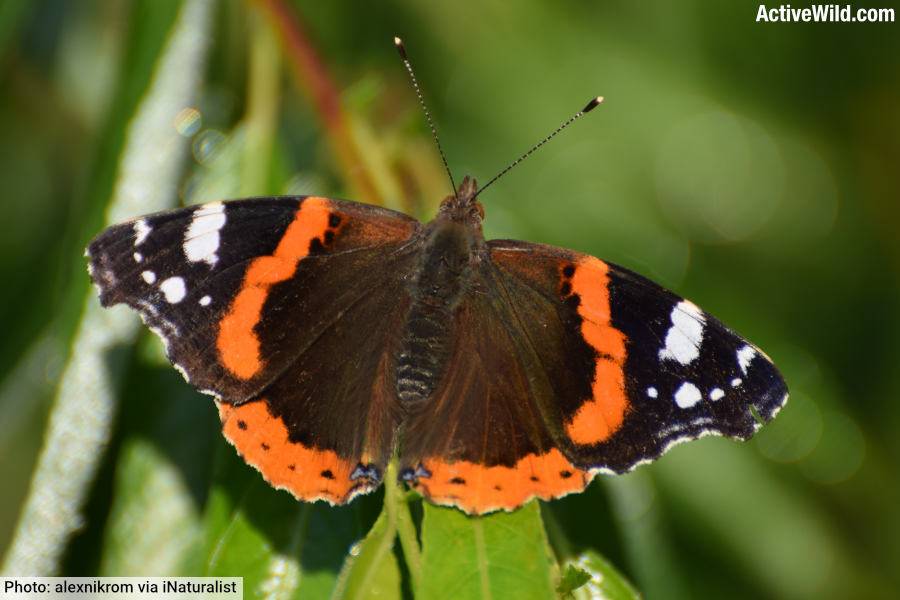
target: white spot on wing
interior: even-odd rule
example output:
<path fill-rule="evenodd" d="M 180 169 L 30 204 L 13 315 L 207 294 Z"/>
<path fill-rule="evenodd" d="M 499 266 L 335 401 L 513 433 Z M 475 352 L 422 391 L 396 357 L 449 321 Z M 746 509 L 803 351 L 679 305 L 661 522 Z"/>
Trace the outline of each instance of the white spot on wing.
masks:
<path fill-rule="evenodd" d="M 742 383 L 742 379 L 740 378 L 734 378 L 731 382 L 731 386 L 737 388 L 735 387 L 739 387 Z"/>
<path fill-rule="evenodd" d="M 651 398 L 657 398 L 658 396 L 658 390 L 654 387 L 650 386 L 652 387 L 647 388 L 647 396 Z"/>
<path fill-rule="evenodd" d="M 151 271 L 142 271 L 141 275 L 144 281 L 148 284 L 153 284 L 156 280 L 156 276 L 155 272 Z"/>
<path fill-rule="evenodd" d="M 134 223 L 133 227 L 135 234 L 134 246 L 138 246 L 144 242 L 152 229 L 145 219 L 140 219 Z"/>
<path fill-rule="evenodd" d="M 143 261 L 143 257 L 141 253 L 137 252 L 133 253 L 133 258 L 135 262 L 139 263 Z"/>
<path fill-rule="evenodd" d="M 709 396 L 710 400 L 717 401 L 725 396 L 725 391 L 720 388 L 716 387 L 710 392 Z"/>
<path fill-rule="evenodd" d="M 750 364 L 757 354 L 757 351 L 751 345 L 746 345 L 736 351 L 737 360 L 742 372 L 746 375 L 748 371 Z"/>
<path fill-rule="evenodd" d="M 185 283 L 182 277 L 171 277 L 163 281 L 159 284 L 160 290 L 164 293 L 166 300 L 170 303 L 174 304 L 182 301 L 187 294 Z"/>
<path fill-rule="evenodd" d="M 218 257 L 217 253 L 220 243 L 220 236 L 219 232 L 226 223 L 225 207 L 220 201 L 200 206 L 193 214 L 191 223 L 185 233 L 183 248 L 185 255 L 189 261 L 194 262 L 204 261 L 211 266 L 216 264 Z"/>
<path fill-rule="evenodd" d="M 695 305 L 689 301 L 683 300 L 674 307 L 670 316 L 672 324 L 667 333 L 664 346 L 659 352 L 659 360 L 675 360 L 684 365 L 689 364 L 699 356 L 705 322 L 705 317 L 702 311 Z"/>
<path fill-rule="evenodd" d="M 683 382 L 674 395 L 674 399 L 678 407 L 685 409 L 690 408 L 697 404 L 702 399 L 702 395 L 697 386 L 690 382 Z"/>
<path fill-rule="evenodd" d="M 208 306 L 211 302 L 211 297 L 208 295 L 204 295 L 201 299 L 200 297 L 199 304 L 202 306 Z"/>

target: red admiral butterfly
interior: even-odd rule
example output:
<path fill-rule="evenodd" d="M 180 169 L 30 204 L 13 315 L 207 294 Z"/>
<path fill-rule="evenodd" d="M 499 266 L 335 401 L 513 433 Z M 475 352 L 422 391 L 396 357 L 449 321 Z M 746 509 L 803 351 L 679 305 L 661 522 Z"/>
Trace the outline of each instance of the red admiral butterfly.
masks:
<path fill-rule="evenodd" d="M 515 509 L 533 497 L 548 499 L 583 490 L 597 472 L 622 473 L 662 455 L 672 444 L 714 433 L 746 440 L 785 404 L 788 389 L 772 362 L 758 349 L 690 302 L 630 271 L 574 251 L 520 241 L 483 239 L 483 211 L 475 181 L 467 177 L 428 224 L 384 208 L 313 196 L 250 199 L 206 204 L 160 213 L 108 228 L 89 244 L 90 272 L 105 307 L 122 302 L 139 311 L 147 325 L 164 340 L 169 358 L 191 384 L 217 398 L 225 436 L 268 481 L 302 499 L 343 503 L 380 485 L 388 461 L 398 453 L 402 479 L 434 503 L 456 506 L 470 513 Z M 539 145 L 599 103 L 597 98 Z M 415 85 L 415 79 L 398 39 L 398 46 Z"/>

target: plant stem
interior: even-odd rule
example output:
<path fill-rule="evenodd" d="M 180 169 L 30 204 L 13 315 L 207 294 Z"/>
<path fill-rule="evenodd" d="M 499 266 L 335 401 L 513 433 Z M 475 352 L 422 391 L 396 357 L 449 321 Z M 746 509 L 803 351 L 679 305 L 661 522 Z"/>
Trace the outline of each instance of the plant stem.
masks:
<path fill-rule="evenodd" d="M 407 497 L 402 491 L 397 480 L 397 469 L 395 460 L 391 460 L 388 466 L 385 478 L 385 505 L 392 504 L 394 513 L 398 536 L 412 581 L 412 589 L 418 590 L 421 570 L 421 552 Z"/>
<path fill-rule="evenodd" d="M 273 30 L 258 9 L 251 7 L 248 11 L 250 19 L 250 59 L 247 92 L 247 108 L 245 120 L 245 144 L 243 150 L 241 177 L 239 186 L 240 196 L 257 196 L 270 193 L 268 177 L 274 140 L 276 136 L 280 93 L 281 57 Z"/>

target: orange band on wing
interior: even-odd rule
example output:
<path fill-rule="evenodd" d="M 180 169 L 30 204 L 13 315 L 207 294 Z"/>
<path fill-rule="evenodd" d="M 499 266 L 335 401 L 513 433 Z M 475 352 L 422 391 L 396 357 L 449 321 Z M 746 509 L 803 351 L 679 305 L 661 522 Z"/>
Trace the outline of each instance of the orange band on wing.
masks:
<path fill-rule="evenodd" d="M 589 256 L 581 259 L 576 266 L 570 282 L 572 292 L 580 297 L 578 312 L 582 319 L 581 332 L 583 338 L 599 355 L 596 360 L 592 390 L 592 398 L 586 401 L 565 425 L 566 433 L 573 442 L 582 445 L 596 444 L 607 439 L 621 426 L 628 403 L 625 389 L 624 370 L 626 336 L 611 325 L 608 266 L 598 259 Z"/>
<path fill-rule="evenodd" d="M 438 459 L 427 459 L 421 464 L 431 475 L 418 478 L 412 486 L 434 503 L 455 506 L 471 514 L 481 514 L 496 510 L 514 510 L 535 497 L 547 500 L 583 490 L 593 477 L 589 473 L 576 468 L 555 448 L 541 455 L 530 454 L 524 457 L 511 467 L 499 466 L 487 467 L 466 461 L 445 462 Z"/>
<path fill-rule="evenodd" d="M 236 407 L 225 404 L 219 404 L 220 417 L 223 424 L 223 434 L 235 447 L 247 463 L 259 470 L 265 479 L 274 487 L 287 490 L 300 500 L 311 501 L 323 499 L 333 504 L 345 503 L 357 494 L 369 491 L 374 488 L 368 481 L 351 479 L 351 475 L 357 463 L 340 458 L 335 452 L 327 450 L 320 451 L 290 441 L 286 427 L 282 420 L 271 415 L 265 400 L 260 399 Z"/>
<path fill-rule="evenodd" d="M 255 329 L 260 320 L 261 312 L 271 286 L 294 275 L 298 262 L 308 255 L 311 241 L 324 235 L 329 226 L 330 204 L 325 198 L 307 197 L 303 201 L 273 254 L 254 259 L 248 268 L 241 287 L 228 312 L 221 321 L 217 341 L 217 345 L 222 363 L 235 377 L 246 380 L 259 373 L 263 366 L 259 351 L 260 344 Z"/>

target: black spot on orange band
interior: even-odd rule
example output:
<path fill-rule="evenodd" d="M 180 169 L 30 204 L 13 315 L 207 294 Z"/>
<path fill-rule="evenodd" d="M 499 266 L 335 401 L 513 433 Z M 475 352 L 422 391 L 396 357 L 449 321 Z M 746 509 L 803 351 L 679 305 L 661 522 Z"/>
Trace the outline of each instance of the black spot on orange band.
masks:
<path fill-rule="evenodd" d="M 369 478 L 353 480 L 351 474 L 358 464 L 358 460 L 346 460 L 329 450 L 318 450 L 290 440 L 284 422 L 270 413 L 266 401 L 261 399 L 249 402 L 236 407 L 225 404 L 219 405 L 224 435 L 236 448 L 246 462 L 260 471 L 265 479 L 276 488 L 289 490 L 298 499 L 308 501 L 325 500 L 333 504 L 344 503 L 356 495 L 370 491 L 380 483 Z M 240 427 L 242 421 L 247 427 Z"/>
<path fill-rule="evenodd" d="M 430 500 L 438 504 L 457 506 L 470 514 L 481 514 L 496 510 L 514 510 L 532 498 L 550 499 L 583 490 L 592 478 L 590 473 L 577 469 L 557 449 L 540 455 L 531 454 L 522 458 L 513 467 L 497 466 L 488 467 L 467 461 L 446 462 L 436 458 L 426 460 L 414 471 L 408 470 L 408 477 L 402 477 Z"/>

